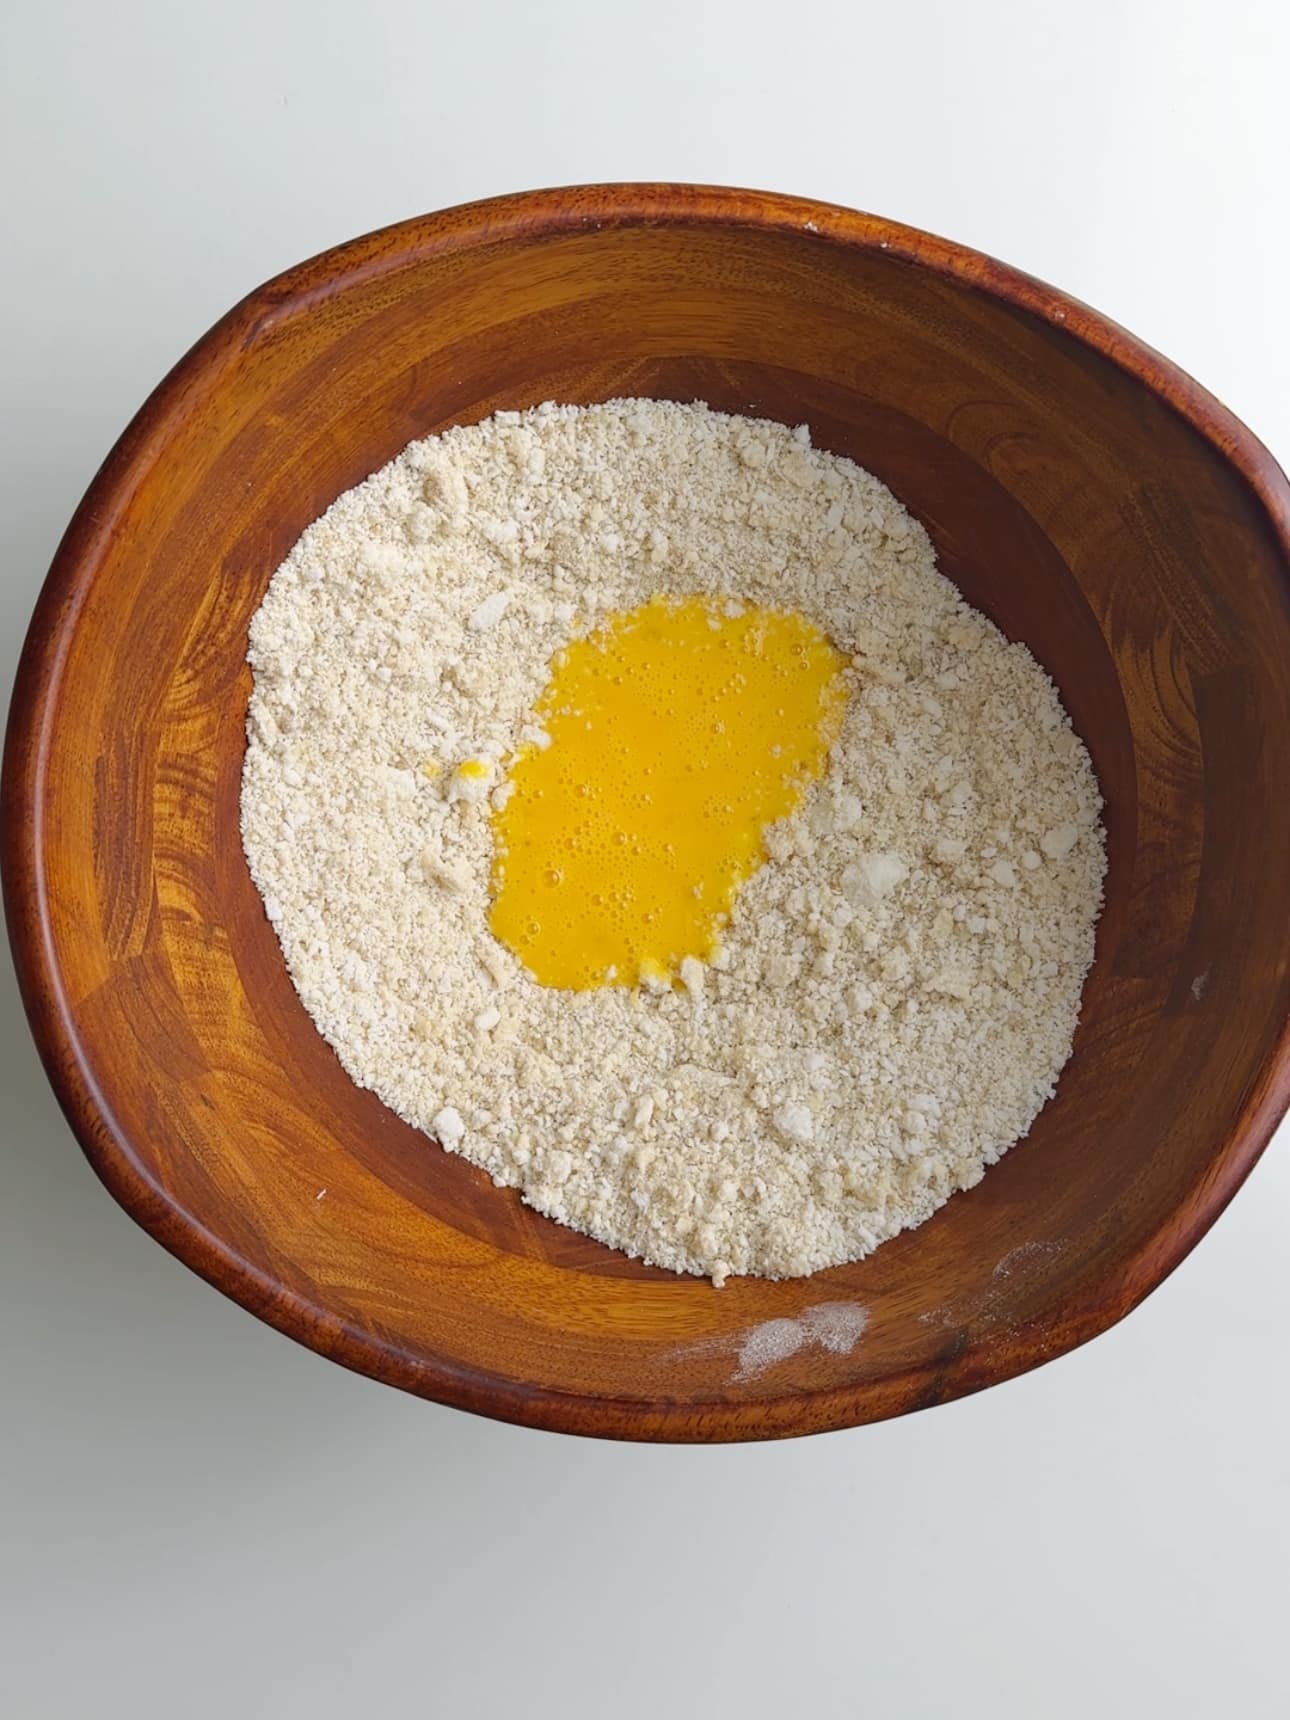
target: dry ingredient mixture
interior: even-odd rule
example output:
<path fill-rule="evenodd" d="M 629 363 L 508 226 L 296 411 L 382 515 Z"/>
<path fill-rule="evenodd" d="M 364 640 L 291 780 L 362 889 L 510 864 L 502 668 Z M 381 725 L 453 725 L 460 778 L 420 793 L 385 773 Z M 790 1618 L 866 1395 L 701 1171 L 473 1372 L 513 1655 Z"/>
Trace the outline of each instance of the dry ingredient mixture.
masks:
<path fill-rule="evenodd" d="M 243 844 L 298 993 L 353 1080 L 548 1215 L 648 1261 L 684 1272 L 794 1276 L 860 1257 L 970 1185 L 1029 1128 L 1068 1058 L 1101 899 L 1104 856 L 1096 779 L 1047 676 L 936 573 L 928 537 L 872 475 L 810 447 L 809 432 L 675 404 L 623 399 L 589 409 L 549 405 L 415 443 L 309 527 L 275 575 L 250 629 L 253 682 L 242 803 Z"/>

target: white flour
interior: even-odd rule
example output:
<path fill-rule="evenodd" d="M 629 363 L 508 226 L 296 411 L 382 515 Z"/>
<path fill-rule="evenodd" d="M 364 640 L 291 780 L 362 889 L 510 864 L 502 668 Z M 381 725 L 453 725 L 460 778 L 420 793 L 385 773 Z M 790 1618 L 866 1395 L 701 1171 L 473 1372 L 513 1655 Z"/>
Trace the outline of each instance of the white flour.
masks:
<path fill-rule="evenodd" d="M 740 1343 L 735 1380 L 751 1378 L 813 1344 L 837 1354 L 849 1354 L 864 1332 L 868 1318 L 866 1309 L 854 1303 L 834 1302 L 806 1308 L 799 1317 L 773 1319 L 751 1328 Z"/>
<path fill-rule="evenodd" d="M 1104 860 L 1096 779 L 1051 684 L 1025 648 L 1010 644 L 935 571 L 928 537 L 872 475 L 810 447 L 808 433 L 673 404 L 626 400 L 585 409 L 549 405 L 415 443 L 310 526 L 275 575 L 251 629 L 252 694 L 241 812 L 246 853 L 301 999 L 354 1080 L 545 1213 L 629 1253 L 682 1272 L 795 1276 L 859 1257 L 972 1184 L 1028 1129 L 1068 1058 L 1100 902 Z M 719 960 L 677 992 L 557 991 L 540 987 L 487 929 L 491 846 L 488 810 L 558 649 L 609 611 L 629 609 L 656 594 L 719 594 L 800 610 L 853 659 L 847 714 L 826 775 L 792 817 L 768 831 L 769 862 L 741 890 Z M 482 778 L 455 774 L 465 759 L 491 761 Z"/>

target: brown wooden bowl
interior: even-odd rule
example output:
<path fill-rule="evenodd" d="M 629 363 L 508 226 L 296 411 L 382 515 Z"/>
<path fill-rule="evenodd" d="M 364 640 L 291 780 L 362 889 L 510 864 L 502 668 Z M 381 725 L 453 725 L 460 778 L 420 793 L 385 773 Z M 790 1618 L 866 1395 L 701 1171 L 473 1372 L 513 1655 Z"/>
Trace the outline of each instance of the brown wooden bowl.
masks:
<path fill-rule="evenodd" d="M 625 186 L 511 196 L 410 222 L 328 252 L 259 289 L 222 320 L 160 385 L 109 457 L 67 531 L 38 605 L 19 674 L 4 759 L 6 901 L 24 996 L 49 1075 L 90 1161 L 119 1202 L 169 1250 L 260 1317 L 345 1365 L 443 1402 L 550 1429 L 658 1440 L 751 1439 L 835 1428 L 922 1407 L 1005 1379 L 1085 1341 L 1124 1315 L 1182 1259 L 1245 1177 L 1290 1098 L 1290 487 L 1261 444 L 1195 383 L 1088 308 L 987 258 L 907 228 L 818 203 L 715 189 Z M 859 1264 L 796 1281 L 709 1283 L 646 1268 L 539 1217 L 460 1159 L 447 1156 L 350 1083 L 296 999 L 245 864 L 237 830 L 249 620 L 275 567 L 310 520 L 415 436 L 549 398 L 585 403 L 624 393 L 674 398 L 810 424 L 815 441 L 877 473 L 930 529 L 944 572 L 1050 670 L 1098 768 L 1108 807 L 1109 893 L 1073 1060 L 1033 1131 L 979 1186 Z M 812 1340 L 760 1371 L 739 1366 L 750 1331 L 837 1301 L 864 1305 L 869 1325 L 847 1353 Z"/>

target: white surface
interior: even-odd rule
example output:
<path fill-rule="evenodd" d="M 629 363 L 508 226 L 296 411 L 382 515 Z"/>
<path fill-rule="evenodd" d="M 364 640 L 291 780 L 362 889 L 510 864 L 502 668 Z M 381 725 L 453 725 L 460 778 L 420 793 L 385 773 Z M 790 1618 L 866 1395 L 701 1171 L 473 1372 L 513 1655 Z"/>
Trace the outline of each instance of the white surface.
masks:
<path fill-rule="evenodd" d="M 1086 1349 L 1002 1389 L 896 1423 L 771 1448 L 636 1449 L 527 1433 L 440 1410 L 349 1375 L 272 1333 L 198 1282 L 129 1224 L 92 1179 L 45 1089 L 6 968 L 0 986 L 0 1711 L 14 1720 L 460 1716 L 873 1716 L 877 1720 L 1084 1720 L 1085 1715 L 1270 1720 L 1290 1709 L 1290 1663 L 1278 1648 L 1286 1588 L 1290 1175 L 1283 1136 L 1201 1248 L 1133 1318 Z M 44 566 L 99 459 L 169 363 L 247 288 L 323 246 L 410 213 L 521 186 L 603 178 L 686 178 L 801 191 L 876 210 L 980 246 L 1082 295 L 1176 358 L 1225 399 L 1285 460 L 1290 452 L 1290 357 L 1281 316 L 1290 264 L 1284 188 L 1290 141 L 1282 76 L 1290 35 L 1282 0 L 1124 0 L 1047 9 L 1025 0 L 660 4 L 488 4 L 54 3 L 9 11 L 0 74 L 0 421 L 4 551 L 0 566 L 0 673 L 7 681 Z"/>

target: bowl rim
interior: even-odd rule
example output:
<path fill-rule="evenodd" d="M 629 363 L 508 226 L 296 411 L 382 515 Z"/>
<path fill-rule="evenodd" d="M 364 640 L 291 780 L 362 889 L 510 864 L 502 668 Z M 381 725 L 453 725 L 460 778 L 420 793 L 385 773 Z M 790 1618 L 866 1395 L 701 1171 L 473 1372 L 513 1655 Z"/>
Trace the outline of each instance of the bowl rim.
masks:
<path fill-rule="evenodd" d="M 161 451 L 168 422 L 194 390 L 209 388 L 249 343 L 345 287 L 424 260 L 501 242 L 645 225 L 726 225 L 888 256 L 1047 321 L 1145 386 L 1193 428 L 1244 479 L 1281 547 L 1290 599 L 1290 484 L 1271 454 L 1239 420 L 1187 374 L 1111 320 L 1042 281 L 968 247 L 874 215 L 785 194 L 686 184 L 624 183 L 533 190 L 477 201 L 391 225 L 324 251 L 267 281 L 234 306 L 184 355 L 148 397 L 103 462 L 65 531 L 37 600 L 14 679 L 0 784 L 0 854 L 7 925 L 22 999 L 41 1059 L 67 1121 L 93 1169 L 120 1205 L 168 1251 L 244 1308 L 299 1342 L 360 1373 L 448 1405 L 537 1428 L 617 1438 L 696 1443 L 771 1438 L 857 1425 L 958 1397 L 1018 1375 L 1087 1341 L 1123 1318 L 1168 1276 L 1208 1230 L 1253 1167 L 1290 1103 L 1290 1012 L 1211 1165 L 1176 1208 L 1077 1310 L 1040 1316 L 1021 1328 L 879 1380 L 745 1403 L 671 1404 L 573 1393 L 534 1385 L 439 1358 L 432 1362 L 344 1321 L 260 1271 L 187 1211 L 149 1174 L 94 1076 L 62 983 L 46 890 L 42 852 L 45 784 L 67 648 L 89 585 L 136 484 Z"/>

